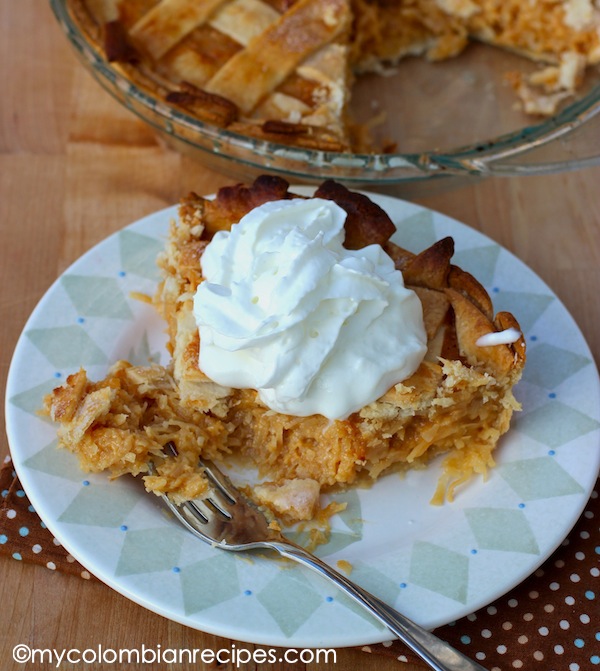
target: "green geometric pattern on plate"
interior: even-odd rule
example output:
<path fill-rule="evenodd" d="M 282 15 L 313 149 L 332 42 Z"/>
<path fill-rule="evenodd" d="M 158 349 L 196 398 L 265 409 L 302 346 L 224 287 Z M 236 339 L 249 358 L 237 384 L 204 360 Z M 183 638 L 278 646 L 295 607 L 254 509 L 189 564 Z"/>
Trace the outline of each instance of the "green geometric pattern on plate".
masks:
<path fill-rule="evenodd" d="M 102 485 L 92 484 L 88 486 L 83 486 L 71 503 L 58 518 L 60 522 L 105 527 L 115 527 L 120 525 L 140 499 L 139 494 L 127 488 L 121 488 L 110 485 Z"/>
<path fill-rule="evenodd" d="M 63 275 L 60 281 L 80 316 L 130 320 L 134 318 L 129 307 L 116 279 L 97 276 Z"/>
<path fill-rule="evenodd" d="M 523 512 L 519 510 L 492 508 L 473 508 L 465 511 L 466 517 L 478 544 L 482 549 L 533 554 L 539 554 L 539 548 L 531 528 Z"/>
<path fill-rule="evenodd" d="M 362 564 L 355 564 L 353 566 L 350 578 L 354 582 L 389 603 L 394 603 L 400 592 L 400 588 L 396 581 L 372 567 Z M 330 593 L 337 602 L 341 603 L 346 608 L 358 616 L 369 622 L 373 626 L 384 629 L 385 627 L 355 601 L 339 590 L 335 590 Z"/>
<path fill-rule="evenodd" d="M 583 368 L 592 362 L 589 358 L 555 346 L 550 344 L 542 343 L 534 347 L 530 347 L 527 353 L 527 363 L 524 373 L 524 378 L 529 382 L 547 389 L 553 389 Z"/>
<path fill-rule="evenodd" d="M 295 572 L 293 577 L 287 568 L 277 573 L 276 577 L 259 592 L 257 596 L 258 600 L 269 613 L 287 636 L 293 635 L 296 630 L 309 619 L 316 609 L 320 607 L 323 602 L 323 598 L 311 586 L 307 579 L 299 573 Z M 285 592 L 286 598 L 281 598 Z M 294 604 L 291 609 L 288 604 Z"/>
<path fill-rule="evenodd" d="M 333 531 L 329 534 L 327 543 L 318 546 L 314 551 L 317 556 L 329 555 L 339 552 L 355 542 L 361 540 L 363 531 L 363 520 L 361 514 L 361 508 L 360 499 L 356 491 L 351 490 L 330 496 L 330 500 L 338 504 L 345 504 L 345 508 L 337 514 L 336 519 L 344 523 L 347 529 L 340 529 Z M 293 534 L 295 542 L 305 545 L 309 545 L 311 540 L 309 532 Z"/>
<path fill-rule="evenodd" d="M 410 566 L 410 579 L 412 583 L 462 603 L 466 603 L 467 597 L 469 562 L 468 558 L 458 553 L 428 542 L 416 542 L 413 547 Z"/>
<path fill-rule="evenodd" d="M 364 522 L 362 518 L 360 498 L 355 490 L 350 490 L 339 494 L 335 494 L 330 497 L 333 502 L 345 504 L 345 508 L 337 514 L 338 518 L 346 525 L 351 532 L 361 538 Z"/>
<path fill-rule="evenodd" d="M 528 336 L 535 323 L 555 299 L 550 295 L 522 292 L 503 291 L 493 296 L 495 311 L 508 310 L 514 314 L 518 321 L 523 332 Z"/>
<path fill-rule="evenodd" d="M 154 572 L 170 569 L 177 565 L 183 540 L 183 533 L 175 528 L 160 527 L 162 528 L 127 531 L 116 569 L 115 575 L 120 576 Z"/>
<path fill-rule="evenodd" d="M 355 542 L 359 541 L 361 537 L 358 534 L 339 531 L 333 531 L 328 534 L 328 542 L 314 549 L 315 556 L 325 556 L 339 552 Z M 301 534 L 293 533 L 286 534 L 290 539 L 299 544 L 306 546 L 310 545 L 310 537 L 308 531 Z"/>
<path fill-rule="evenodd" d="M 598 421 L 558 401 L 554 400 L 524 415 L 518 417 L 514 423 L 514 427 L 529 437 L 553 448 L 557 447 L 597 429 L 600 425 Z"/>
<path fill-rule="evenodd" d="M 499 473 L 515 492 L 520 496 L 523 501 L 530 501 L 582 493 L 584 488 L 551 457 L 541 457 L 539 458 L 526 459 L 504 464 L 498 468 Z"/>
<path fill-rule="evenodd" d="M 103 351 L 99 348 L 81 327 L 73 325 L 69 326 L 34 329 L 27 331 L 26 335 L 32 343 L 48 360 L 55 368 L 68 368 L 107 363 L 107 358 Z M 64 343 L 68 343 L 67 348 Z"/>
<path fill-rule="evenodd" d="M 394 603 L 400 594 L 401 589 L 398 582 L 382 572 L 374 568 L 362 563 L 358 563 L 352 567 L 351 579 L 364 588 L 369 591 L 385 600 L 389 603 Z M 359 609 L 358 612 L 363 609 Z"/>
<path fill-rule="evenodd" d="M 83 475 L 76 458 L 67 450 L 58 448 L 58 441 L 54 440 L 48 445 L 26 460 L 24 464 L 31 469 L 76 482 L 81 481 Z"/>
<path fill-rule="evenodd" d="M 219 551 L 215 556 L 181 568 L 180 575 L 184 604 L 185 614 L 191 614 L 196 613 L 236 597 L 240 593 L 239 581 L 236 569 L 235 557 L 224 552 Z"/>
<path fill-rule="evenodd" d="M 453 257 L 452 262 L 465 270 L 476 275 L 478 281 L 487 286 L 492 284 L 501 248 L 497 245 L 490 245 L 470 249 L 457 252 Z"/>
<path fill-rule="evenodd" d="M 141 234 L 128 230 L 124 230 L 119 233 L 119 239 L 121 263 L 123 270 L 149 279 L 158 279 L 159 274 L 156 263 L 157 254 L 163 250 L 163 243 L 158 239 Z"/>
<path fill-rule="evenodd" d="M 135 348 L 131 348 L 127 357 L 127 361 L 135 365 L 145 366 L 151 363 L 159 363 L 161 358 L 161 354 L 159 351 L 151 352 L 148 335 L 145 331 L 143 335 L 140 339 Z"/>
<path fill-rule="evenodd" d="M 414 253 L 419 253 L 434 243 L 437 239 L 434 223 L 433 212 L 424 210 L 409 216 L 400 221 L 397 225 L 399 232 L 395 238 L 400 246 Z"/>
<path fill-rule="evenodd" d="M 9 400 L 12 405 L 19 408 L 26 413 L 38 416 L 39 411 L 42 405 L 44 396 L 51 392 L 60 382 L 55 377 L 24 391 L 14 395 Z"/>

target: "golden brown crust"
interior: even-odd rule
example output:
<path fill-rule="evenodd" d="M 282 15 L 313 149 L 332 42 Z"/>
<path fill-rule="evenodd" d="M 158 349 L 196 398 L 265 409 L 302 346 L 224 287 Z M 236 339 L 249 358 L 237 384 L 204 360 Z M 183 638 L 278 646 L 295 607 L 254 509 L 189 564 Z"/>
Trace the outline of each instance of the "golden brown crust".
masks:
<path fill-rule="evenodd" d="M 385 211 L 363 194 L 351 191 L 343 185 L 332 180 L 327 180 L 320 185 L 314 193 L 314 197 L 331 200 L 344 209 L 346 213 L 344 246 L 348 249 L 359 249 L 370 244 L 384 245 L 395 231 L 395 226 Z"/>
<path fill-rule="evenodd" d="M 225 63 L 207 83 L 207 90 L 231 99 L 245 114 L 251 113 L 265 96 L 272 92 L 288 78 L 304 60 L 347 32 L 350 24 L 350 9 L 347 0 L 325 0 L 317 3 L 313 0 L 298 0 L 263 31 Z"/>
<path fill-rule="evenodd" d="M 427 287 L 431 289 L 441 289 L 448 286 L 448 279 L 451 267 L 450 262 L 454 252 L 454 242 L 452 238 L 447 237 L 440 240 L 425 250 L 409 259 L 405 259 L 401 268 L 406 283 L 410 285 Z"/>
<path fill-rule="evenodd" d="M 139 62 L 140 58 L 139 54 L 129 40 L 127 32 L 123 24 L 118 21 L 109 21 L 104 24 L 104 46 L 106 57 L 109 62 L 120 62 L 133 64 Z"/>
<path fill-rule="evenodd" d="M 202 120 L 220 126 L 226 127 L 236 122 L 239 116 L 238 107 L 230 100 L 220 95 L 203 90 L 188 82 L 181 82 L 179 91 L 170 91 L 166 97 L 167 101 L 184 108 Z"/>
<path fill-rule="evenodd" d="M 84 370 L 80 369 L 77 373 L 68 376 L 65 385 L 55 388 L 51 393 L 48 399 L 52 410 L 50 415 L 52 420 L 56 422 L 70 422 L 74 416 L 81 400 L 85 393 L 87 382 L 87 376 Z"/>
<path fill-rule="evenodd" d="M 288 199 L 292 197 L 288 190 L 289 185 L 283 178 L 267 175 L 261 175 L 249 186 L 240 183 L 230 186 L 223 187 L 219 189 L 214 200 L 207 200 L 202 202 L 202 222 L 205 228 L 205 236 L 210 237 L 218 230 L 229 229 L 232 222 L 238 221 L 251 210 L 268 201 Z"/>
<path fill-rule="evenodd" d="M 235 122 L 228 129 L 234 132 L 277 144 L 285 144 L 303 148 L 332 152 L 342 152 L 348 149 L 347 141 L 340 139 L 338 134 L 331 132 L 327 129 L 305 124 L 295 123 L 279 120 L 269 120 L 260 124 L 244 122 Z"/>

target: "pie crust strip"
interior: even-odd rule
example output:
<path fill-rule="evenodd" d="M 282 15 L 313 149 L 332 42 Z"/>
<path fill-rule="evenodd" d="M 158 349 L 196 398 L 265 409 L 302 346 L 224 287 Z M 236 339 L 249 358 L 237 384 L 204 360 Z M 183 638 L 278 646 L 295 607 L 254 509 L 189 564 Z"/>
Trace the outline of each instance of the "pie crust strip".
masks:
<path fill-rule="evenodd" d="M 330 0 L 326 3 L 316 3 L 312 0 L 300 0 L 259 36 L 249 42 L 247 47 L 234 55 L 206 85 L 205 90 L 230 99 L 245 113 L 251 112 L 260 101 L 286 79 L 302 61 L 332 41 L 346 30 L 350 20 L 349 8 L 346 0 Z"/>
<path fill-rule="evenodd" d="M 207 22 L 214 12 L 229 0 L 196 0 L 193 4 L 186 0 L 163 0 L 140 19 L 131 29 L 131 35 L 137 43 L 141 44 L 144 48 L 155 60 L 159 59 L 197 27 Z"/>

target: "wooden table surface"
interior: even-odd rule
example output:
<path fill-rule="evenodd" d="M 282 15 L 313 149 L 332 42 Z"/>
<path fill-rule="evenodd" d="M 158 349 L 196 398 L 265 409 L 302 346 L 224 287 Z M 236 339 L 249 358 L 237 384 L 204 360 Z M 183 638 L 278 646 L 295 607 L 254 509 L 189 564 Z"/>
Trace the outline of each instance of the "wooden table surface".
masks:
<path fill-rule="evenodd" d="M 45 0 L 0 0 L 0 60 L 2 91 L 0 134 L 0 255 L 0 351 L 3 389 L 14 346 L 31 310 L 57 276 L 82 253 L 114 231 L 144 215 L 176 202 L 180 196 L 191 190 L 207 194 L 230 180 L 160 145 L 151 132 L 107 95 L 77 63 Z M 577 321 L 596 358 L 600 360 L 600 313 L 597 294 L 600 283 L 600 166 L 581 171 L 547 176 L 487 179 L 428 194 L 403 191 L 401 195 L 445 213 L 480 230 L 516 254 L 549 284 Z M 12 661 L 11 648 L 23 640 L 40 648 L 131 647 L 160 643 L 163 647 L 228 648 L 232 642 L 186 628 L 140 607 L 100 583 L 93 583 L 4 557 L 0 561 L 0 668 L 4 671 L 24 668 Z M 336 664 L 296 664 L 293 668 L 330 669 L 387 669 L 408 668 L 397 661 L 350 649 L 338 651 Z M 4 431 L 0 439 L 0 459 L 9 451 Z"/>

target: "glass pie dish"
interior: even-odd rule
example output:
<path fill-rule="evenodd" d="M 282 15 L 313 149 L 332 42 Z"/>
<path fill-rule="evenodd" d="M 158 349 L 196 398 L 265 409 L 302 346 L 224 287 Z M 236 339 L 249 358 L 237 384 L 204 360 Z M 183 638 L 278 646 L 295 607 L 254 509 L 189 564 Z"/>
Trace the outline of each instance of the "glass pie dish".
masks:
<path fill-rule="evenodd" d="M 301 148 L 265 141 L 202 122 L 166 101 L 152 91 L 131 81 L 119 67 L 107 61 L 102 46 L 83 27 L 66 0 L 50 0 L 51 7 L 78 57 L 104 89 L 156 131 L 172 147 L 199 160 L 209 168 L 246 181 L 264 172 L 280 175 L 295 182 L 314 183 L 328 178 L 366 188 L 430 182 L 451 177 L 532 175 L 571 170 L 600 164 L 600 71 L 597 66 L 589 68 L 577 95 L 551 117 L 531 116 L 522 111 L 506 76 L 511 72 L 529 73 L 540 66 L 506 51 L 473 42 L 459 57 L 436 63 L 409 57 L 388 73 L 361 75 L 354 84 L 349 113 L 355 123 L 367 125 L 379 146 L 393 146 L 395 150 L 378 153 L 352 153 Z"/>

